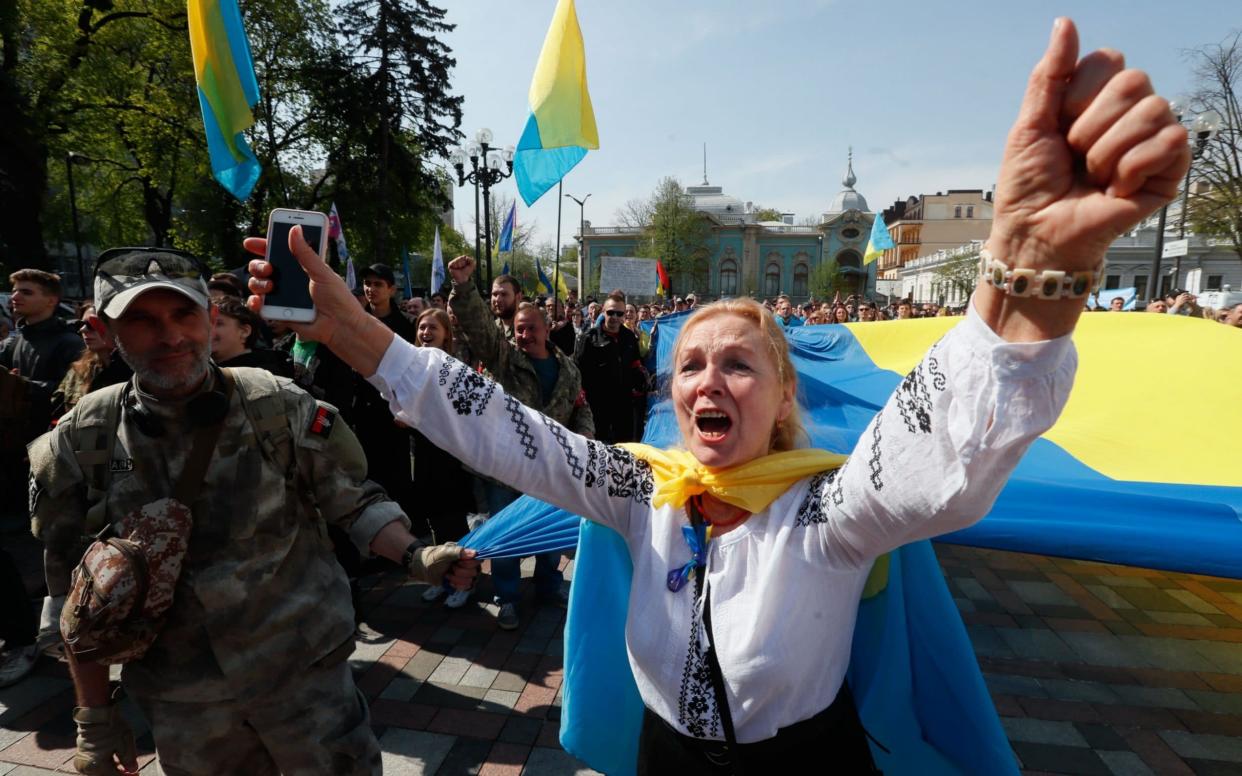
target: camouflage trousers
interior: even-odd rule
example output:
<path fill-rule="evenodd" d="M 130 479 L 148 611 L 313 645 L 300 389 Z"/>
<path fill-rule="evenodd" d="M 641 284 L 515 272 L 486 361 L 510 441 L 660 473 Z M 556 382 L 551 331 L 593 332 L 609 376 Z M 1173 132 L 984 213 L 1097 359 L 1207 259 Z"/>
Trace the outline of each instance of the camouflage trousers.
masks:
<path fill-rule="evenodd" d="M 382 772 L 380 749 L 371 727 L 367 703 L 355 684 L 347 661 L 329 668 L 313 668 L 282 692 L 251 701 L 223 701 L 207 703 L 184 703 L 134 696 L 151 726 L 161 772 L 169 776 L 267 776 L 274 773 L 295 776 L 328 774 L 348 776 L 379 776 Z"/>

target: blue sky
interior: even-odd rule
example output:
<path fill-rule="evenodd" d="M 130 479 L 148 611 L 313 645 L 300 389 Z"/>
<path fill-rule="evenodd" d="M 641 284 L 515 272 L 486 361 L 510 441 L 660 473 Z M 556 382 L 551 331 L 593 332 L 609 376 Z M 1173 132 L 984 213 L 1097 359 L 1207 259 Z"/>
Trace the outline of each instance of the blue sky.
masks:
<path fill-rule="evenodd" d="M 585 217 L 597 226 L 615 224 L 615 212 L 629 199 L 648 196 L 662 176 L 672 175 L 688 186 L 702 181 L 702 143 L 707 143 L 709 181 L 741 199 L 795 213 L 798 220 L 822 212 L 840 187 L 848 147 L 853 146 L 858 189 L 876 211 L 900 197 L 950 188 L 991 188 L 1008 128 L 1019 105 L 1028 72 L 1043 51 L 1054 16 L 1067 14 L 1079 25 L 1083 53 L 1104 46 L 1125 52 L 1129 65 L 1148 70 L 1158 92 L 1172 99 L 1193 85 L 1183 50 L 1222 40 L 1228 31 L 1242 26 L 1242 5 L 1236 0 L 1078 0 L 1063 2 L 899 0 L 877 3 L 824 0 L 621 0 L 576 0 L 586 46 L 589 84 L 600 134 L 600 150 L 591 152 L 565 179 L 565 193 L 590 194 Z M 527 91 L 556 0 L 458 0 L 444 3 L 457 28 L 447 39 L 457 60 L 453 90 L 465 96 L 463 131 L 492 128 L 498 145 L 515 144 L 528 114 Z M 527 211 L 519 201 L 519 220 L 537 223 L 537 241 L 554 239 L 556 224 L 555 189 Z M 473 212 L 473 189 L 463 188 L 456 193 L 458 226 L 469 231 Z M 561 239 L 567 243 L 577 227 L 578 206 L 566 199 Z M 498 188 L 516 198 L 516 187 L 510 179 Z"/>

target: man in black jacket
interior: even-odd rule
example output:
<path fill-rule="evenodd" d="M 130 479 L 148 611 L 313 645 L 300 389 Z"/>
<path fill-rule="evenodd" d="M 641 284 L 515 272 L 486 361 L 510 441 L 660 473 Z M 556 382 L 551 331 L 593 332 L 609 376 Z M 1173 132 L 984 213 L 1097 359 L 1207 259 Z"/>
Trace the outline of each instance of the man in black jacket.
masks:
<path fill-rule="evenodd" d="M 54 314 L 61 297 L 60 276 L 36 269 L 21 269 L 9 276 L 13 287 L 12 305 L 17 321 L 17 335 L 0 344 L 0 367 L 20 378 L 28 384 L 28 394 L 32 410 L 27 431 L 27 442 L 46 431 L 50 420 L 50 398 L 71 365 L 80 355 L 84 347 L 81 337 Z"/>
<path fill-rule="evenodd" d="M 635 409 L 645 404 L 647 378 L 641 359 L 638 341 L 634 334 L 623 326 L 626 304 L 624 296 L 614 291 L 603 304 L 603 325 L 594 325 L 577 340 L 574 359 L 582 375 L 583 386 L 594 417 L 597 439 L 609 443 L 636 441 L 639 437 Z"/>

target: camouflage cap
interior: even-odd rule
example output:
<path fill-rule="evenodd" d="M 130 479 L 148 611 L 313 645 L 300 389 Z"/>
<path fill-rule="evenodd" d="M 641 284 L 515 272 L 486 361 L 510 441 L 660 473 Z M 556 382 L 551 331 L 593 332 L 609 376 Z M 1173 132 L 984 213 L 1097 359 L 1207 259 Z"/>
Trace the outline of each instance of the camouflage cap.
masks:
<path fill-rule="evenodd" d="M 94 299 L 98 313 L 114 319 L 122 315 L 131 302 L 145 292 L 162 289 L 180 293 L 204 308 L 208 308 L 207 269 L 197 257 L 186 252 L 167 248 L 141 247 L 112 248 L 101 254 L 96 263 L 94 283 Z"/>

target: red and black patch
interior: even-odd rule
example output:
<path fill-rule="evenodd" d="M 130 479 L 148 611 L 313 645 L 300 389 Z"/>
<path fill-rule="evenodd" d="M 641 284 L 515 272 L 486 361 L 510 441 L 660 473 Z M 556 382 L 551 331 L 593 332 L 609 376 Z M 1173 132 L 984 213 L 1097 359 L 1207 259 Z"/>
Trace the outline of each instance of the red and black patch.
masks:
<path fill-rule="evenodd" d="M 323 406 L 318 406 L 315 413 L 312 415 L 308 430 L 312 434 L 326 439 L 330 434 L 333 427 L 335 425 L 338 413 L 330 408 Z"/>

